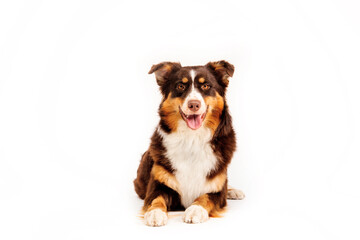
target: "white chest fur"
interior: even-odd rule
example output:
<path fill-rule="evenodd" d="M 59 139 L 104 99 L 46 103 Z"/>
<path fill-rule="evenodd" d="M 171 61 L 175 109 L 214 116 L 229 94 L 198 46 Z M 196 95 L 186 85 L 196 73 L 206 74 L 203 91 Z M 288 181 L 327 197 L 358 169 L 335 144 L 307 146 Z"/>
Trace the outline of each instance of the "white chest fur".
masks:
<path fill-rule="evenodd" d="M 175 170 L 174 174 L 179 184 L 179 188 L 181 197 L 181 201 L 185 208 L 191 205 L 196 198 L 210 191 L 209 187 L 206 183 L 206 177 L 211 170 L 216 166 L 217 159 L 210 145 L 211 135 L 211 130 L 202 126 L 197 130 L 192 130 L 187 127 L 185 122 L 179 122 L 178 128 L 175 133 L 167 134 L 160 130 L 158 130 L 163 138 L 163 143 L 167 151 L 166 155 Z"/>

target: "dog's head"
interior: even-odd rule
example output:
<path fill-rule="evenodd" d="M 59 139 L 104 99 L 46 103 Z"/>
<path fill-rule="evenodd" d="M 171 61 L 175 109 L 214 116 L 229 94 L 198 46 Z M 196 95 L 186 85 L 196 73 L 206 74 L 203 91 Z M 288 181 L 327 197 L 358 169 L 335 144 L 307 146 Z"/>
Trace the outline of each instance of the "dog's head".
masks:
<path fill-rule="evenodd" d="M 225 94 L 229 81 L 229 77 L 232 77 L 234 72 L 234 66 L 226 61 L 219 61 L 217 62 L 210 62 L 203 66 L 182 67 L 180 63 L 168 62 L 163 62 L 152 66 L 148 74 L 155 73 L 157 82 L 163 95 L 163 99 L 160 105 L 159 112 L 161 119 L 160 124 L 163 130 L 167 132 L 176 131 L 180 121 L 184 121 L 191 130 L 196 130 L 203 126 L 210 128 L 214 132 L 219 125 L 221 116 L 225 105 Z"/>

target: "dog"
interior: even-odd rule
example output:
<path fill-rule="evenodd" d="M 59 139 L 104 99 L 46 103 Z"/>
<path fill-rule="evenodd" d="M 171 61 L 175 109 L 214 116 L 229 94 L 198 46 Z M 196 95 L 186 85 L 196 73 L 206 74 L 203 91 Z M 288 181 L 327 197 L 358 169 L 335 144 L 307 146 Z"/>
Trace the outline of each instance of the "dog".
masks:
<path fill-rule="evenodd" d="M 219 216 L 226 205 L 226 199 L 243 199 L 245 194 L 241 191 L 227 186 L 227 169 L 236 148 L 236 140 L 231 118 L 225 96 L 229 82 L 229 78 L 233 76 L 234 66 L 225 60 L 214 62 L 210 62 L 203 66 L 190 66 L 182 67 L 180 63 L 170 62 L 163 62 L 152 66 L 148 74 L 154 73 L 163 97 L 158 112 L 161 120 L 151 138 L 150 147 L 142 156 L 137 172 L 137 177 L 134 181 L 135 190 L 139 197 L 144 200 L 144 219 L 146 224 L 150 226 L 162 226 L 166 224 L 168 219 L 167 211 L 185 210 L 183 217 L 185 223 L 201 223 L 213 216 Z"/>

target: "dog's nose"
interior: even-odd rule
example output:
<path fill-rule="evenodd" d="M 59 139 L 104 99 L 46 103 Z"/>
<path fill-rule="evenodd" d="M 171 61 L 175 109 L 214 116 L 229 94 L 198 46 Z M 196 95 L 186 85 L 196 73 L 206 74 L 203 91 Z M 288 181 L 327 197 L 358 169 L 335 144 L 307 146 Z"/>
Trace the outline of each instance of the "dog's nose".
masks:
<path fill-rule="evenodd" d="M 189 101 L 188 102 L 188 107 L 191 111 L 195 112 L 199 110 L 201 106 L 201 102 L 198 100 L 191 100 Z"/>

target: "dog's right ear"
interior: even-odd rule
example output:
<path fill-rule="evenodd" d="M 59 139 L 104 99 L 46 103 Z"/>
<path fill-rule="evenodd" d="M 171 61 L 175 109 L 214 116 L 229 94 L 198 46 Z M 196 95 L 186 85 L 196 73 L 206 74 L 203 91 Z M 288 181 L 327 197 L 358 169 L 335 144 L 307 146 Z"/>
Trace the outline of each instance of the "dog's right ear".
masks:
<path fill-rule="evenodd" d="M 172 73 L 180 69 L 181 67 L 180 63 L 168 62 L 163 62 L 152 66 L 149 72 L 149 74 L 155 73 L 155 75 L 158 85 L 161 86 L 166 82 L 171 74 Z"/>

